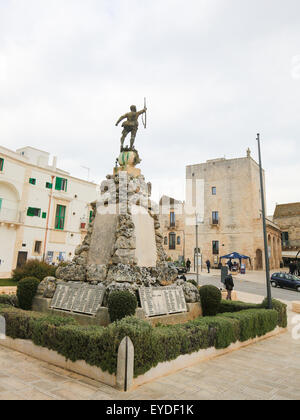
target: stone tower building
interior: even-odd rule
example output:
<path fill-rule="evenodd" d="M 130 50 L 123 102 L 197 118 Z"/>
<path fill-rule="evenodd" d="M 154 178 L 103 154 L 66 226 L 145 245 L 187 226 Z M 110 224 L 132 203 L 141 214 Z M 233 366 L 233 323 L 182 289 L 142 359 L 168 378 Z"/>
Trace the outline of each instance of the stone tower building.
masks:
<path fill-rule="evenodd" d="M 264 268 L 264 251 L 260 189 L 259 165 L 251 156 L 249 149 L 246 158 L 228 159 L 223 158 L 209 161 L 202 164 L 187 166 L 186 171 L 186 255 L 195 265 L 196 243 L 195 225 L 197 214 L 199 229 L 199 252 L 202 256 L 202 265 L 208 259 L 213 266 L 218 266 L 221 256 L 234 252 L 238 252 L 251 257 L 251 264 L 247 263 L 249 268 L 259 270 Z M 268 220 L 269 253 L 271 257 L 271 268 L 279 267 L 281 260 L 281 235 L 280 228 L 272 222 Z"/>

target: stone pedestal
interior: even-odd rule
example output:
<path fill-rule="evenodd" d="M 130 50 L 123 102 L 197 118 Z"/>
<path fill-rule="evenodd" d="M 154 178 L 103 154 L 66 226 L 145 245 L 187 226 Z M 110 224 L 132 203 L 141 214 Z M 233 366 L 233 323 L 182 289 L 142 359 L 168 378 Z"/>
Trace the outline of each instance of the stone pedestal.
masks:
<path fill-rule="evenodd" d="M 134 177 L 138 177 L 141 176 L 141 170 L 135 167 L 135 166 L 141 162 L 137 151 L 133 151 L 127 150 L 129 151 L 124 151 L 120 153 L 118 160 L 120 167 L 118 167 L 114 168 L 114 175 L 116 175 L 120 173 L 121 172 L 126 172 L 130 175 Z"/>
<path fill-rule="evenodd" d="M 107 175 L 106 179 L 100 185 L 101 195 L 99 200 L 91 204 L 93 211 L 87 234 L 81 245 L 77 247 L 73 261 L 65 267 L 59 267 L 56 273 L 57 278 L 66 281 L 80 281 L 92 283 L 93 285 L 101 283 L 106 289 L 103 306 L 107 306 L 109 294 L 114 291 L 127 290 L 138 297 L 137 292 L 140 287 L 160 287 L 174 284 L 178 278 L 177 269 L 168 265 L 167 256 L 163 247 L 163 236 L 160 229 L 159 216 L 159 206 L 151 200 L 151 184 L 146 182 L 144 177 L 136 167 L 141 161 L 137 151 L 126 149 L 120 153 L 118 160 L 119 167 L 116 166 L 112 175 Z M 199 301 L 199 293 L 196 287 L 188 283 L 183 282 L 182 286 L 187 303 L 194 303 Z"/>

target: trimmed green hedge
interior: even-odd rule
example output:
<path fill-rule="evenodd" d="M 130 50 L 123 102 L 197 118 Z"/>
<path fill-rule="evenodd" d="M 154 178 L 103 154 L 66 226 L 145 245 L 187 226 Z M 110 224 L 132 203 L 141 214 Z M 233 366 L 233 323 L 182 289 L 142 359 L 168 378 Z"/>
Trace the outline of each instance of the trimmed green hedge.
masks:
<path fill-rule="evenodd" d="M 16 295 L 0 295 L 0 306 L 1 304 L 10 305 L 16 307 L 18 307 L 18 300 Z"/>
<path fill-rule="evenodd" d="M 108 300 L 108 310 L 110 317 L 111 322 L 118 321 L 126 317 L 135 315 L 136 309 L 138 305 L 136 296 L 128 291 L 115 291 L 110 294 Z"/>
<path fill-rule="evenodd" d="M 220 314 L 215 317 L 204 317 L 179 325 L 153 327 L 148 323 L 133 317 L 125 318 L 106 327 L 86 327 L 80 326 L 71 318 L 49 317 L 39 313 L 24 311 L 0 304 L 0 315 L 4 315 L 7 325 L 7 335 L 13 338 L 30 339 L 37 345 L 56 351 L 71 361 L 84 360 L 90 365 L 99 367 L 104 371 L 114 374 L 117 370 L 117 358 L 118 348 L 124 336 L 129 336 L 134 344 L 135 351 L 134 374 L 138 376 L 145 373 L 159 363 L 174 360 L 180 355 L 191 354 L 200 350 L 212 347 L 219 349 L 226 348 L 237 341 L 243 341 L 260 336 L 274 330 L 280 321 L 277 310 L 251 309 L 238 312 Z"/>
<path fill-rule="evenodd" d="M 252 309 L 257 309 L 262 307 L 262 305 L 260 304 L 254 304 L 237 301 L 230 301 L 222 300 L 219 306 L 218 313 L 225 313 L 229 312 L 231 313 L 235 312 L 239 312 L 243 310 Z"/>
<path fill-rule="evenodd" d="M 275 299 L 272 299 L 273 310 L 274 309 L 277 311 L 278 315 L 278 326 L 282 327 L 283 328 L 287 328 L 288 323 L 287 320 L 287 305 Z M 262 302 L 261 307 L 266 308 L 268 308 L 268 300 L 266 297 L 265 300 Z"/>
<path fill-rule="evenodd" d="M 278 315 L 276 310 L 256 309 L 250 309 L 239 312 L 233 313 L 226 313 L 222 315 L 224 318 L 228 318 L 236 320 L 239 322 L 240 331 L 239 332 L 239 340 L 242 342 L 262 336 L 273 330 L 277 327 L 278 323 Z"/>
<path fill-rule="evenodd" d="M 266 298 L 261 304 L 254 304 L 242 302 L 234 301 L 228 301 L 222 300 L 221 305 L 220 303 L 218 314 L 230 312 L 231 313 L 238 312 L 249 309 L 268 309 L 268 299 Z M 272 300 L 273 309 L 277 311 L 278 315 L 278 326 L 283 328 L 287 328 L 287 305 L 275 299 Z"/>
<path fill-rule="evenodd" d="M 201 302 L 203 313 L 204 316 L 214 316 L 218 313 L 219 309 L 219 306 L 222 298 L 222 294 L 220 290 L 216 287 L 212 285 L 206 285 L 201 287 L 200 286 L 199 290 Z"/>
<path fill-rule="evenodd" d="M 40 283 L 38 279 L 33 277 L 29 277 L 23 279 L 19 281 L 17 288 L 17 297 L 19 305 L 20 308 L 26 310 L 31 310 L 34 297 L 35 297 L 39 284 Z"/>

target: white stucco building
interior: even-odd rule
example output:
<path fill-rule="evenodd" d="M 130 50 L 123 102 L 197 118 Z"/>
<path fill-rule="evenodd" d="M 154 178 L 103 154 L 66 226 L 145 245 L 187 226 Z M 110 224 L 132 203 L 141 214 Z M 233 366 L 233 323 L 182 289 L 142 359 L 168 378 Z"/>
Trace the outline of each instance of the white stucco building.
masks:
<path fill-rule="evenodd" d="M 56 167 L 56 158 L 53 159 L 53 164 L 49 165 L 49 153 L 30 147 L 21 148 L 15 152 L 0 146 L 0 278 L 10 277 L 12 270 L 27 260 L 33 258 L 44 259 L 49 262 L 55 262 L 73 259 L 75 249 L 85 235 L 88 225 L 91 208 L 90 203 L 98 198 L 98 189 L 96 184 L 70 176 L 70 174 Z"/>

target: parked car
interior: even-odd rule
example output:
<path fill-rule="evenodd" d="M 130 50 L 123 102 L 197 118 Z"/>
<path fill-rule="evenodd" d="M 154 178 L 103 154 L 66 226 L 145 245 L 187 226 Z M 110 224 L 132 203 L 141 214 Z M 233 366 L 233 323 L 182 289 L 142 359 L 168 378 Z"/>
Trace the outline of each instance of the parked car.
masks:
<path fill-rule="evenodd" d="M 285 273 L 274 273 L 271 278 L 271 285 L 274 287 L 279 287 L 284 288 L 293 289 L 299 292 L 300 292 L 300 278 L 294 275 L 289 274 Z"/>

